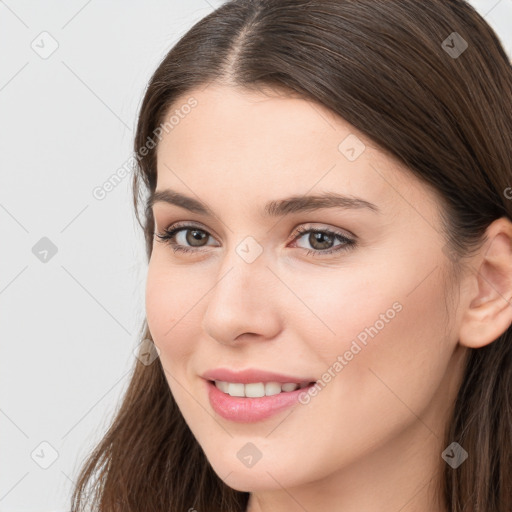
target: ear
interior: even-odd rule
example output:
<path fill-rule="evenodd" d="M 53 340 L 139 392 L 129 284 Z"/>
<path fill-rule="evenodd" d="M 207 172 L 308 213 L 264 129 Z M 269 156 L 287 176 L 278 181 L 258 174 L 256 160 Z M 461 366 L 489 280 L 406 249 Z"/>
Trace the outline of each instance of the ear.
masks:
<path fill-rule="evenodd" d="M 486 231 L 486 240 L 479 252 L 473 259 L 471 264 L 472 274 L 469 278 L 471 282 L 467 289 L 469 294 L 464 302 L 468 305 L 463 315 L 459 333 L 459 343 L 470 348 L 479 348 L 489 344 L 494 341 L 505 332 L 512 322 L 512 305 L 510 301 L 512 294 L 512 224 L 506 217 L 502 217 L 489 225 Z"/>

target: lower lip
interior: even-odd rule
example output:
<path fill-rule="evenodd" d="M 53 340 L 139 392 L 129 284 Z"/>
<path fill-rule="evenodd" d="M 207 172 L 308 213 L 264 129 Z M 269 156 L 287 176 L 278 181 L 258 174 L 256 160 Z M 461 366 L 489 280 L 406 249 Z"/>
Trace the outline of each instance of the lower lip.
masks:
<path fill-rule="evenodd" d="M 291 392 L 284 392 L 274 395 L 255 398 L 239 397 L 233 397 L 219 390 L 214 383 L 210 381 L 206 381 L 210 403 L 215 412 L 225 419 L 236 422 L 247 423 L 261 421 L 297 403 L 300 394 L 307 391 L 314 383 Z"/>

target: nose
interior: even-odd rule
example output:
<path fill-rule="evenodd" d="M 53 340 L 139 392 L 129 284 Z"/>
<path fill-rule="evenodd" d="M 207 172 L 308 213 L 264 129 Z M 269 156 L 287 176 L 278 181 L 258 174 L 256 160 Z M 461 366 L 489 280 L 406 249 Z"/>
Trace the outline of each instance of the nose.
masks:
<path fill-rule="evenodd" d="M 279 332 L 282 324 L 281 316 L 284 311 L 279 301 L 283 294 L 283 285 L 276 276 L 269 268 L 263 254 L 250 263 L 245 260 L 232 250 L 232 254 L 225 258 L 210 292 L 206 295 L 207 305 L 202 322 L 204 331 L 213 339 L 222 344 L 238 344 L 252 340 L 266 340 L 274 338 Z"/>

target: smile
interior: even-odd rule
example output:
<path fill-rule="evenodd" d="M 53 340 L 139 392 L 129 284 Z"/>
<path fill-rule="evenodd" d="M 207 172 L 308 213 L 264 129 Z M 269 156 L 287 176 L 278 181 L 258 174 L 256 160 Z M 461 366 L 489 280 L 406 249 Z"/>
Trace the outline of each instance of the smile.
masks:
<path fill-rule="evenodd" d="M 216 380 L 214 381 L 216 388 L 228 395 L 235 397 L 240 397 L 257 398 L 276 395 L 282 393 L 290 392 L 307 387 L 311 382 L 293 383 L 265 382 L 249 383 L 236 383 Z"/>
<path fill-rule="evenodd" d="M 240 423 L 248 423 L 262 421 L 286 409 L 299 403 L 299 395 L 308 391 L 315 383 L 280 383 L 276 382 L 238 383 L 234 382 L 205 380 L 207 395 L 212 409 L 220 416 L 227 420 Z"/>

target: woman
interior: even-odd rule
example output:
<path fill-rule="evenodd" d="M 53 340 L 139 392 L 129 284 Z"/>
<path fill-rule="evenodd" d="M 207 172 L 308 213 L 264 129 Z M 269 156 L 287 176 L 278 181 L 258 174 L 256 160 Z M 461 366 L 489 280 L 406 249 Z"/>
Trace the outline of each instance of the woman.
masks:
<path fill-rule="evenodd" d="M 239 0 L 226 3 L 193 26 L 166 56 L 151 79 L 141 107 L 135 142 L 134 206 L 145 235 L 149 265 L 146 292 L 146 319 L 141 334 L 146 341 L 117 417 L 81 471 L 73 497 L 73 510 L 83 510 L 88 490 L 99 511 L 339 511 L 508 512 L 512 509 L 512 337 L 509 327 L 512 322 L 512 162 L 512 66 L 495 33 L 470 5 L 461 0 Z"/>

